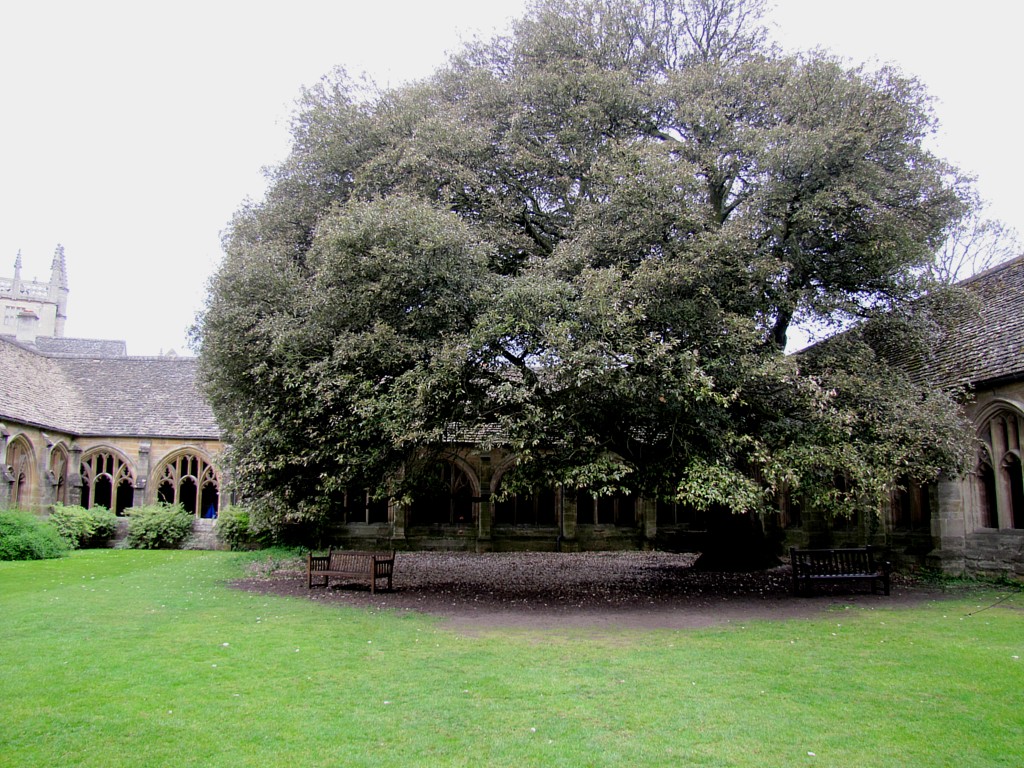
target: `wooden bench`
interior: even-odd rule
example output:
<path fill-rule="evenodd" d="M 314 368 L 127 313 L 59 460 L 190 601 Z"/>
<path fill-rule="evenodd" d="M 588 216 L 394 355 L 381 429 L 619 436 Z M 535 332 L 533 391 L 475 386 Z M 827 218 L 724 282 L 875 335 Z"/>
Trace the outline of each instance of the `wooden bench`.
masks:
<path fill-rule="evenodd" d="M 873 594 L 877 589 L 877 583 L 881 583 L 885 595 L 890 595 L 890 563 L 876 558 L 877 550 L 869 546 L 860 548 L 816 549 L 790 549 L 793 579 L 793 594 L 800 595 L 803 587 L 808 595 L 812 593 L 814 582 L 831 581 L 867 580 L 871 582 Z"/>
<path fill-rule="evenodd" d="M 307 588 L 313 588 L 313 577 L 323 577 L 323 585 L 326 589 L 330 577 L 354 579 L 368 582 L 371 594 L 375 594 L 377 580 L 387 578 L 387 589 L 391 591 L 395 553 L 340 551 L 329 549 L 327 555 L 314 555 L 311 551 L 307 557 Z"/>

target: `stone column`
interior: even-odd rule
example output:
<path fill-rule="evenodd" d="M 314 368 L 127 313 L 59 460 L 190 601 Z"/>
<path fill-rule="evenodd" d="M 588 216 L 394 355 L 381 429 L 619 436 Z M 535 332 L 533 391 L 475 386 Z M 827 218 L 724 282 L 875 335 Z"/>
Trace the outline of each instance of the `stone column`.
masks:
<path fill-rule="evenodd" d="M 4 424 L 0 423 L 0 509 L 4 509 L 9 506 L 11 498 L 11 490 L 13 482 L 13 477 L 7 469 L 7 450 L 9 437 L 9 433 Z M 16 265 L 16 271 L 20 266 L 20 253 Z"/>
<path fill-rule="evenodd" d="M 474 512 L 477 517 L 477 552 L 491 551 L 491 535 L 493 515 L 493 505 L 491 499 L 491 487 L 493 472 L 490 454 L 484 454 L 479 457 L 478 479 L 479 485 L 479 495 L 474 501 Z"/>
<path fill-rule="evenodd" d="M 1003 461 L 1006 455 L 1006 426 L 1001 418 L 993 418 L 990 423 L 990 437 L 992 448 L 993 473 L 995 473 L 996 497 L 998 516 L 998 528 L 1004 529 L 1013 527 L 1012 515 L 1011 492 L 1008 478 L 1003 465 Z"/>
<path fill-rule="evenodd" d="M 406 533 L 407 511 L 405 506 L 392 498 L 389 501 L 389 515 L 392 525 L 392 532 L 391 537 L 393 542 L 404 542 L 406 538 Z"/>
<path fill-rule="evenodd" d="M 67 481 L 68 502 L 69 506 L 80 506 L 82 503 L 83 491 L 82 485 L 81 464 L 82 450 L 77 444 L 73 443 L 68 447 L 68 470 Z"/>
<path fill-rule="evenodd" d="M 147 502 L 147 496 L 148 480 L 150 472 L 151 452 L 151 443 L 147 441 L 139 443 L 137 469 L 133 494 L 133 501 L 132 506 L 144 506 Z M 201 515 L 201 510 L 197 509 L 197 516 Z"/>
<path fill-rule="evenodd" d="M 576 494 L 571 491 L 567 492 L 564 486 L 559 486 L 556 490 L 556 502 L 560 517 L 560 539 L 559 544 L 561 551 L 578 551 L 577 532 L 577 505 Z"/>
<path fill-rule="evenodd" d="M 972 496 L 970 479 L 956 480 L 940 478 L 936 488 L 931 523 L 931 532 L 935 547 L 927 556 L 926 563 L 931 567 L 945 573 L 960 574 L 965 571 L 966 537 L 969 517 L 972 511 L 972 505 L 968 502 Z"/>
<path fill-rule="evenodd" d="M 641 496 L 637 500 L 640 513 L 640 523 L 644 539 L 646 544 L 653 544 L 657 535 L 657 500 Z"/>

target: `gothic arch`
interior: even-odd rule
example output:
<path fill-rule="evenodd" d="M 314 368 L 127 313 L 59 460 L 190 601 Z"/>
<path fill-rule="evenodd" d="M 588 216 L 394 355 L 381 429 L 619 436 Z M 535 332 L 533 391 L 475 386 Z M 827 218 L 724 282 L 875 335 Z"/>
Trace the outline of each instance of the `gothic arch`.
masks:
<path fill-rule="evenodd" d="M 11 485 L 8 500 L 13 507 L 28 507 L 31 502 L 31 490 L 34 486 L 35 468 L 34 454 L 31 442 L 23 435 L 19 435 L 10 440 L 7 447 L 4 463 L 8 471 Z"/>
<path fill-rule="evenodd" d="M 536 490 L 532 493 L 518 493 L 496 501 L 492 504 L 494 525 L 553 527 L 558 525 L 558 497 L 554 488 L 550 487 Z M 513 456 L 500 463 L 492 478 L 490 489 L 493 497 L 500 490 L 504 476 L 516 462 Z"/>
<path fill-rule="evenodd" d="M 68 485 L 70 455 L 66 445 L 62 442 L 57 442 L 50 450 L 48 460 L 48 477 L 51 487 L 52 503 L 65 505 L 69 504 Z"/>
<path fill-rule="evenodd" d="M 82 479 L 82 506 L 87 508 L 102 506 L 120 515 L 133 505 L 135 478 L 134 469 L 125 455 L 116 449 L 108 446 L 99 446 L 91 449 L 82 455 L 80 472 Z"/>
<path fill-rule="evenodd" d="M 1024 415 L 1015 403 L 1000 400 L 989 404 L 979 413 L 976 423 L 979 448 L 975 474 L 976 524 L 982 528 L 1024 528 L 1024 468 L 1021 460 L 1024 437 Z"/>
<path fill-rule="evenodd" d="M 414 499 L 410 509 L 410 526 L 430 525 L 446 525 L 469 526 L 474 525 L 480 494 L 479 479 L 469 464 L 459 456 L 452 455 L 440 459 L 432 464 L 427 477 L 432 481 L 430 487 L 426 488 Z"/>
<path fill-rule="evenodd" d="M 199 517 L 215 518 L 219 515 L 221 482 L 219 472 L 207 453 L 193 447 L 189 447 L 177 451 L 164 458 L 155 470 L 153 477 L 158 501 L 170 504 L 180 504 L 186 511 Z"/>

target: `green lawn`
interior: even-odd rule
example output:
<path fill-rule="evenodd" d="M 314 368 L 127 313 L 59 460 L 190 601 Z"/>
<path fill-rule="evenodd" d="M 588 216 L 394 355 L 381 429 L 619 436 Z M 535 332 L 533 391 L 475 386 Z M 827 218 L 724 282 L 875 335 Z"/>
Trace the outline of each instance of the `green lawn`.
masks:
<path fill-rule="evenodd" d="M 981 589 L 914 609 L 845 609 L 808 621 L 764 622 L 699 631 L 519 632 L 466 637 L 429 618 L 246 594 L 222 586 L 240 573 L 246 557 L 227 552 L 81 551 L 64 560 L 0 564 L 0 765 L 5 766 L 540 766 L 1013 766 L 1024 765 L 1024 593 L 971 616 L 1003 595 Z"/>

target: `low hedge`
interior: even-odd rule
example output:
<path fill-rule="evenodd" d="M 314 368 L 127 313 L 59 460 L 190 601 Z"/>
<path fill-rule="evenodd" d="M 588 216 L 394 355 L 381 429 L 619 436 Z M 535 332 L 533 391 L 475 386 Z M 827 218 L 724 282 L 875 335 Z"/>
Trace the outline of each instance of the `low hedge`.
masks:
<path fill-rule="evenodd" d="M 117 516 L 104 507 L 85 508 L 80 506 L 66 506 L 58 504 L 53 507 L 49 520 L 70 548 L 105 547 L 117 532 Z"/>
<path fill-rule="evenodd" d="M 178 549 L 191 534 L 194 516 L 178 505 L 159 504 L 130 508 L 127 512 L 129 519 L 127 546 L 131 548 L 144 549 Z"/>
<path fill-rule="evenodd" d="M 69 547 L 54 526 L 30 513 L 16 510 L 0 510 L 0 560 L 26 560 L 45 559 L 61 557 L 67 553 Z"/>
<path fill-rule="evenodd" d="M 240 506 L 231 506 L 221 511 L 216 522 L 216 533 L 219 539 L 232 550 L 249 550 L 258 549 L 268 545 L 272 542 L 272 537 L 266 532 L 258 532 L 253 529 L 251 517 L 248 509 Z"/>

